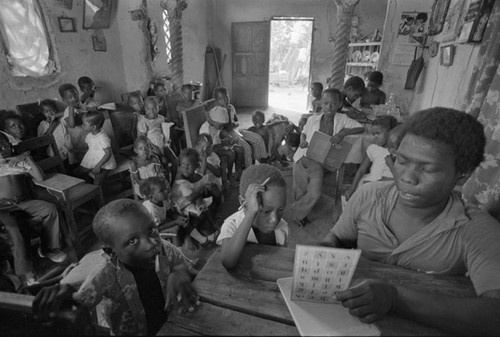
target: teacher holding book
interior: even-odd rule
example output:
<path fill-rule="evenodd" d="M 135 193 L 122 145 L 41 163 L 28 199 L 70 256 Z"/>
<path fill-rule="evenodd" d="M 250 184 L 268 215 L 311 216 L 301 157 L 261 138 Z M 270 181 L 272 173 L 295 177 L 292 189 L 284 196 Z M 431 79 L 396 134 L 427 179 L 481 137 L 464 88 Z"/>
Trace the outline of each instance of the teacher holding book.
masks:
<path fill-rule="evenodd" d="M 359 123 L 344 114 L 336 114 L 342 108 L 342 95 L 340 91 L 336 89 L 330 88 L 324 91 L 322 97 L 322 113 L 313 115 L 309 117 L 302 131 L 299 147 L 294 156 L 293 176 L 294 200 L 292 208 L 295 223 L 301 227 L 307 224 L 308 220 L 307 217 L 321 196 L 322 192 L 323 180 L 324 173 L 322 164 L 311 159 L 307 158 L 306 154 L 313 135 L 316 131 L 329 135 L 331 144 L 335 145 L 341 142 L 345 136 L 364 132 L 364 127 Z"/>

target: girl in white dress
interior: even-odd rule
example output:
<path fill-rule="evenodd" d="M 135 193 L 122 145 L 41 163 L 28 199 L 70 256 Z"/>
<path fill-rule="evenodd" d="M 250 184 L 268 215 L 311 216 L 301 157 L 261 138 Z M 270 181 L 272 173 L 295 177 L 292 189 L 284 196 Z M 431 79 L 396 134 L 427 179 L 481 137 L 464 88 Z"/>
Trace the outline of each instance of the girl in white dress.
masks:
<path fill-rule="evenodd" d="M 66 161 L 72 155 L 70 151 L 71 147 L 71 142 L 69 135 L 65 126 L 59 118 L 57 106 L 55 101 L 50 99 L 42 100 L 39 105 L 40 112 L 45 116 L 45 120 L 41 121 L 37 129 L 37 136 L 49 135 L 53 135 L 60 155 L 63 161 Z M 52 149 L 49 146 L 47 150 L 50 157 L 54 156 Z"/>
<path fill-rule="evenodd" d="M 88 175 L 91 171 L 94 176 L 93 183 L 97 185 L 102 183 L 109 174 L 116 166 L 116 162 L 112 152 L 111 143 L 110 138 L 102 130 L 105 118 L 102 112 L 93 110 L 87 112 L 83 117 L 83 122 L 82 127 L 84 131 L 88 133 L 85 140 L 89 148 L 79 166 L 73 172 L 74 175 L 88 180 Z"/>
<path fill-rule="evenodd" d="M 152 177 L 160 177 L 166 180 L 165 175 L 165 171 L 159 159 L 155 154 L 151 153 L 149 140 L 143 136 L 136 137 L 134 144 L 134 152 L 137 154 L 131 158 L 132 160 L 130 164 L 130 170 L 133 182 L 134 192 L 137 195 L 141 198 L 145 197 L 140 191 L 139 186 L 143 183 L 145 179 Z"/>

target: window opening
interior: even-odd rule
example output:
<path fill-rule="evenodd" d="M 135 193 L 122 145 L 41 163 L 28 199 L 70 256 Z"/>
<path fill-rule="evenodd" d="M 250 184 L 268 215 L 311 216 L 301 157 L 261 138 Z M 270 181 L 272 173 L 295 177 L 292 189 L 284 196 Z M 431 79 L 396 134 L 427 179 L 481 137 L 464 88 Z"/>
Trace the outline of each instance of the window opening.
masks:
<path fill-rule="evenodd" d="M 167 63 L 171 64 L 171 49 L 170 30 L 170 23 L 168 19 L 168 14 L 167 9 L 163 10 L 163 26 L 166 48 Z"/>

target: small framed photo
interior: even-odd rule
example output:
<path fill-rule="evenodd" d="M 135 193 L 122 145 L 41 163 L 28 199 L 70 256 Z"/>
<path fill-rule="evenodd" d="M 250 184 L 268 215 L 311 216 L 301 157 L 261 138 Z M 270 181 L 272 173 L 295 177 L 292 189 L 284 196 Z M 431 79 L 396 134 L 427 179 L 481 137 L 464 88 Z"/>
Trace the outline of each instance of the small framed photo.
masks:
<path fill-rule="evenodd" d="M 98 36 L 97 34 L 93 34 L 92 37 L 93 46 L 93 50 L 96 51 L 106 52 L 107 50 L 107 45 L 104 36 Z"/>
<path fill-rule="evenodd" d="M 63 17 L 58 17 L 58 20 L 60 32 L 76 32 L 75 18 Z"/>
<path fill-rule="evenodd" d="M 453 63 L 454 54 L 455 50 L 455 46 L 453 45 L 446 45 L 448 46 L 441 47 L 440 62 L 441 65 L 446 66 L 451 66 Z"/>

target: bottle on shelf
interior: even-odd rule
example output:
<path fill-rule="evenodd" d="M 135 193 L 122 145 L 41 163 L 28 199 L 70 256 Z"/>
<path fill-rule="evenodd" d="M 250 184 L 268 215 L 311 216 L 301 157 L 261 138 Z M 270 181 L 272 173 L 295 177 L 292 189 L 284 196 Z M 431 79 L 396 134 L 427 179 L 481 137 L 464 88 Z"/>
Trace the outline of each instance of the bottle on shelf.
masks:
<path fill-rule="evenodd" d="M 388 99 L 385 104 L 387 113 L 387 115 L 391 115 L 395 117 L 399 122 L 401 118 L 399 108 L 396 104 L 395 101 L 394 94 L 395 93 L 391 92 Z"/>

